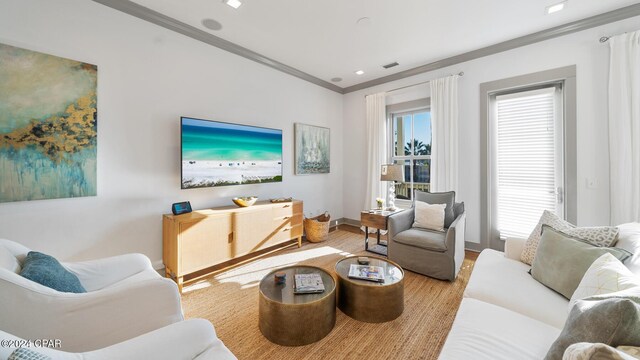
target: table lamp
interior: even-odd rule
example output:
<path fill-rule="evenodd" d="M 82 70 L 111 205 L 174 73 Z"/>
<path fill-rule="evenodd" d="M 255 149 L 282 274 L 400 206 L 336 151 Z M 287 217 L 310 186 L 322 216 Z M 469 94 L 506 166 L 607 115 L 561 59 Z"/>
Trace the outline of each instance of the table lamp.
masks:
<path fill-rule="evenodd" d="M 382 165 L 381 172 L 381 176 L 380 181 L 386 181 L 391 182 L 389 190 L 389 197 L 388 206 L 387 210 L 391 210 L 393 211 L 397 209 L 395 206 L 395 181 L 404 181 L 404 165 L 400 164 L 386 164 Z"/>

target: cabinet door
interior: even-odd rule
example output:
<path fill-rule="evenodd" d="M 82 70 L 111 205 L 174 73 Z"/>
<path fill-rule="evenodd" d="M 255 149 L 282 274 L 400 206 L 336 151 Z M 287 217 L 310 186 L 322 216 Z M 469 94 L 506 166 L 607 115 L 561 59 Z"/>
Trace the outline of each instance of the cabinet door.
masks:
<path fill-rule="evenodd" d="M 179 247 L 180 251 L 181 273 L 185 274 L 204 269 L 211 266 L 224 261 L 229 260 L 232 256 L 230 249 L 230 244 L 232 240 L 232 231 L 231 214 L 222 214 L 218 216 L 209 216 L 193 222 L 185 222 L 180 224 Z"/>
<path fill-rule="evenodd" d="M 272 214 L 272 207 L 266 205 L 244 211 L 240 211 L 234 214 L 234 230 L 235 234 L 232 246 L 232 256 L 239 256 L 268 247 L 273 236 L 276 232 L 276 226 Z"/>

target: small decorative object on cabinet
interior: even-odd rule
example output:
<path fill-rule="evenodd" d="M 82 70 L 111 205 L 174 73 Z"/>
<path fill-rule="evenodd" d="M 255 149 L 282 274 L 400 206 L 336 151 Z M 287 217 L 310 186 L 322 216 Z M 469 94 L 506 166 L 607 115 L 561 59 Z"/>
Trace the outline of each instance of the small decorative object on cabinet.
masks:
<path fill-rule="evenodd" d="M 196 211 L 178 216 L 167 214 L 163 216 L 163 260 L 165 267 L 166 276 L 174 279 L 181 291 L 185 276 L 222 264 L 230 260 L 297 239 L 300 248 L 303 231 L 303 201 L 293 200 L 292 202 L 275 204 L 268 201 L 261 201 L 250 207 L 239 208 L 235 206 L 230 206 Z"/>
<path fill-rule="evenodd" d="M 236 197 L 232 199 L 233 203 L 240 207 L 248 207 L 253 205 L 257 201 L 258 197 L 254 196 L 251 196 L 247 197 Z"/>

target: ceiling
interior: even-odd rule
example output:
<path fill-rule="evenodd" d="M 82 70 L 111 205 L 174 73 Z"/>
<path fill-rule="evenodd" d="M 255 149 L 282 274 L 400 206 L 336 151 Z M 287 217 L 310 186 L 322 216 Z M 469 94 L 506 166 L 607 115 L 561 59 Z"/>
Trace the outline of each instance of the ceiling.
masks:
<path fill-rule="evenodd" d="M 337 77 L 343 79 L 335 85 L 344 88 L 480 48 L 634 4 L 638 0 L 569 0 L 564 10 L 547 15 L 544 8 L 561 0 L 302 0 L 243 0 L 240 8 L 234 9 L 219 0 L 131 0 L 136 3 L 188 24 L 328 82 Z M 208 17 L 221 24 L 222 28 L 216 31 L 205 28 L 201 22 Z M 383 70 L 382 65 L 396 61 L 401 65 Z M 359 25 L 358 20 L 366 16 L 371 20 Z M 356 70 L 364 70 L 364 75 L 355 75 Z"/>

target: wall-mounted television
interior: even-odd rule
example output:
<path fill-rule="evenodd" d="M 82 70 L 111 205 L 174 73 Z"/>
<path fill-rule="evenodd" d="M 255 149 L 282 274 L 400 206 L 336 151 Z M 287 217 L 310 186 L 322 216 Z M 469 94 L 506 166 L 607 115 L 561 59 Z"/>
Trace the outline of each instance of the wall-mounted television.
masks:
<path fill-rule="evenodd" d="M 181 117 L 181 185 L 182 189 L 274 182 L 282 182 L 282 130 L 235 124 L 185 117 Z"/>

